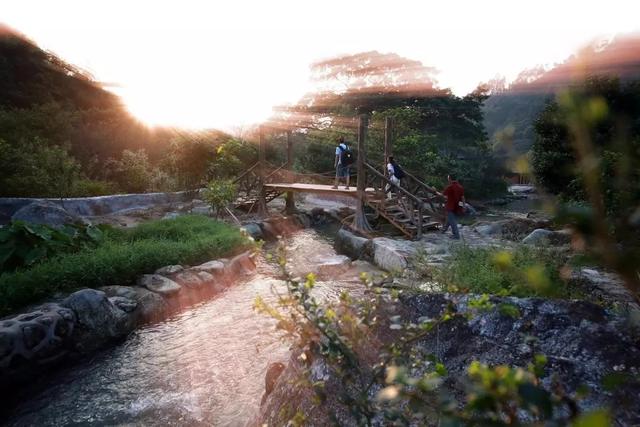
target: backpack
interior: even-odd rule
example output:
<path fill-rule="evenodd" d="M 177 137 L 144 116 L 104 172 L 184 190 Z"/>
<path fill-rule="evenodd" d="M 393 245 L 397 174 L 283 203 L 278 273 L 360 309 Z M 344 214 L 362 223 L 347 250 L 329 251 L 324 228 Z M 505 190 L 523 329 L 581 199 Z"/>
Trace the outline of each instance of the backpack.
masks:
<path fill-rule="evenodd" d="M 406 175 L 405 173 L 400 166 L 396 163 L 397 164 L 393 165 L 394 171 L 394 176 L 399 179 L 403 179 Z"/>
<path fill-rule="evenodd" d="M 346 146 L 347 148 L 345 149 L 341 147 L 343 146 L 339 146 L 341 153 L 340 162 L 342 166 L 349 166 L 354 163 L 353 153 L 349 147 L 350 146 Z"/>

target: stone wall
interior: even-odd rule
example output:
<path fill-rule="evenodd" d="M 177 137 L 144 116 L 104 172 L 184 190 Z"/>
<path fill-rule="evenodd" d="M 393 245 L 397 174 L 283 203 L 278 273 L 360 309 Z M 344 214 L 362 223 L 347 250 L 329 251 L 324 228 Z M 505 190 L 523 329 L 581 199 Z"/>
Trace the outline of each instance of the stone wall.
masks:
<path fill-rule="evenodd" d="M 81 198 L 67 198 L 62 201 L 58 198 L 0 198 L 0 223 L 7 223 L 16 211 L 34 202 L 48 202 L 63 206 L 66 211 L 73 215 L 80 216 L 95 216 L 111 214 L 117 212 L 124 212 L 131 210 L 148 208 L 154 206 L 188 201 L 193 198 L 193 193 L 189 192 L 177 192 L 173 193 L 154 193 L 113 195 Z"/>

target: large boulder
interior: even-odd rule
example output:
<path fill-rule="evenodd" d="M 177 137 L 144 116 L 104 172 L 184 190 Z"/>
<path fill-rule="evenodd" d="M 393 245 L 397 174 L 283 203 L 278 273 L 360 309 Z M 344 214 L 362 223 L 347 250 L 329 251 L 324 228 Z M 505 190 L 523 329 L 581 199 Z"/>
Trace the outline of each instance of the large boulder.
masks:
<path fill-rule="evenodd" d="M 373 252 L 373 260 L 374 264 L 383 269 L 390 272 L 402 272 L 408 265 L 408 260 L 412 257 L 415 252 L 415 248 L 407 242 L 386 238 L 372 238 Z"/>
<path fill-rule="evenodd" d="M 317 267 L 317 273 L 320 278 L 331 278 L 339 275 L 347 271 L 351 265 L 351 259 L 344 255 L 334 255 L 326 256 L 322 255 L 315 258 L 314 263 Z"/>
<path fill-rule="evenodd" d="M 21 369 L 36 365 L 44 365 L 57 360 L 68 352 L 68 344 L 76 326 L 76 316 L 72 310 L 57 304 L 49 303 L 41 306 L 27 313 L 0 320 L 0 372 L 1 376 L 19 373 Z M 33 364 L 24 366 L 24 360 L 33 362 Z"/>
<path fill-rule="evenodd" d="M 100 288 L 110 299 L 116 297 L 123 297 L 136 302 L 135 313 L 139 323 L 158 321 L 164 319 L 170 310 L 170 305 L 165 298 L 159 294 L 142 287 L 131 287 L 125 286 L 113 285 Z"/>
<path fill-rule="evenodd" d="M 353 233 L 343 228 L 338 231 L 334 242 L 334 246 L 337 252 L 348 256 L 354 259 L 361 259 L 364 253 L 366 245 L 369 240 L 363 237 L 357 236 Z"/>
<path fill-rule="evenodd" d="M 155 271 L 154 274 L 165 276 L 169 276 L 180 272 L 184 270 L 184 267 L 180 265 L 169 265 L 160 268 Z"/>
<path fill-rule="evenodd" d="M 521 241 L 522 243 L 537 246 L 560 245 L 569 244 L 571 240 L 571 236 L 569 232 L 565 231 L 555 231 L 544 229 L 535 229 Z"/>
<path fill-rule="evenodd" d="M 74 342 L 77 348 L 82 351 L 88 351 L 98 348 L 109 340 L 123 335 L 131 331 L 136 326 L 133 317 L 113 303 L 103 291 L 92 289 L 83 289 L 72 294 L 63 301 L 62 305 L 74 311 L 77 321 L 77 327 L 74 332 Z M 120 303 L 123 303 L 122 299 L 128 299 L 125 297 L 121 297 Z"/>
<path fill-rule="evenodd" d="M 261 227 L 256 223 L 246 223 L 248 224 L 244 224 L 241 228 L 243 230 L 250 236 L 255 240 L 264 240 L 264 236 Z"/>
<path fill-rule="evenodd" d="M 174 281 L 158 274 L 146 274 L 141 276 L 138 280 L 138 285 L 145 288 L 149 290 L 166 296 L 176 294 L 181 291 L 181 286 Z"/>
<path fill-rule="evenodd" d="M 66 224 L 70 224 L 84 222 L 82 218 L 70 213 L 58 204 L 48 201 L 36 201 L 28 205 L 21 208 L 12 215 L 12 220 L 19 220 L 36 224 L 42 224 L 54 227 L 61 227 Z"/>

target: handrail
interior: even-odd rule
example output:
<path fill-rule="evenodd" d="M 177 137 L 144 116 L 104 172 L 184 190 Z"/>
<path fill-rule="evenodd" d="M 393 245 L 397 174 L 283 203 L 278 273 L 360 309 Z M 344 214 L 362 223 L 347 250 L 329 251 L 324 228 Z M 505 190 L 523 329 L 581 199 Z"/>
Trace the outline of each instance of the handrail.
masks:
<path fill-rule="evenodd" d="M 234 184 L 238 182 L 245 177 L 250 173 L 256 168 L 260 165 L 260 162 L 257 162 L 236 178 L 233 182 Z"/>
<path fill-rule="evenodd" d="M 423 201 L 411 193 L 400 186 L 398 186 L 391 182 L 387 177 L 382 174 L 371 165 L 365 161 L 365 166 L 373 172 L 377 177 L 382 179 L 389 184 L 398 189 L 405 195 L 421 206 Z"/>
<path fill-rule="evenodd" d="M 269 178 L 277 172 L 281 170 L 287 166 L 287 163 L 285 163 L 279 167 L 278 168 L 274 170 L 265 177 L 265 179 L 267 179 Z"/>
<path fill-rule="evenodd" d="M 423 182 L 412 174 L 407 171 L 403 169 L 404 172 L 408 177 L 412 179 L 416 182 L 421 186 L 425 188 L 432 193 L 436 195 L 438 195 L 438 191 L 434 188 Z"/>

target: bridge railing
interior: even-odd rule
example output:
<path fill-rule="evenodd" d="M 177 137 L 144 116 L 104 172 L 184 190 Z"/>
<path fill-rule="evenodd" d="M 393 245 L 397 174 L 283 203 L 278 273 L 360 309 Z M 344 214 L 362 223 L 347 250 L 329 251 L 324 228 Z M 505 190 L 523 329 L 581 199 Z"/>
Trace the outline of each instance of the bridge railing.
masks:
<path fill-rule="evenodd" d="M 423 211 L 424 201 L 401 186 L 396 185 L 387 177 L 370 164 L 365 162 L 366 172 L 366 188 L 373 188 L 378 203 L 370 203 L 370 205 L 381 213 L 390 221 L 399 228 L 404 229 L 405 225 L 398 223 L 388 214 L 383 206 L 390 192 L 395 191 L 398 193 L 392 199 L 396 202 L 398 207 L 403 211 L 404 217 L 408 219 L 411 225 L 416 228 L 416 235 L 418 239 L 422 236 L 424 209 Z"/>

